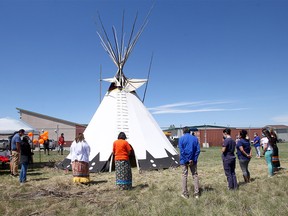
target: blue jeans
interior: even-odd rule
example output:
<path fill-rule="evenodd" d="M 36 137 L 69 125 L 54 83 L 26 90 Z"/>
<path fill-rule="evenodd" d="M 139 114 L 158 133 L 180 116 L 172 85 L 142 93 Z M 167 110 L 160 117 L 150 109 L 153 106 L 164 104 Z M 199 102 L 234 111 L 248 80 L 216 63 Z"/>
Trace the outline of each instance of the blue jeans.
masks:
<path fill-rule="evenodd" d="M 273 168 L 272 159 L 273 151 L 271 150 L 267 150 L 265 153 L 265 157 L 268 167 L 268 172 L 269 176 L 273 176 Z"/>
<path fill-rule="evenodd" d="M 28 167 L 28 163 L 21 163 L 21 167 L 20 176 L 19 177 L 20 183 L 22 183 L 26 182 L 26 176 Z"/>
<path fill-rule="evenodd" d="M 257 157 L 260 157 L 261 153 L 260 152 L 260 146 L 256 146 L 255 148 Z"/>

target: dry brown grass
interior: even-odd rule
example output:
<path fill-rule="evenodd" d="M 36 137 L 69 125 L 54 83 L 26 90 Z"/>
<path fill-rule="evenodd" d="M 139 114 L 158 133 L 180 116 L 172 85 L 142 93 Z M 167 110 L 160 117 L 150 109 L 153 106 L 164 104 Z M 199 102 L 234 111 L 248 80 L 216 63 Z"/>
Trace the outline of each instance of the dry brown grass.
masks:
<path fill-rule="evenodd" d="M 185 200 L 180 197 L 181 191 L 181 168 L 153 171 L 147 171 L 140 174 L 137 169 L 133 167 L 133 191 L 119 191 L 114 187 L 115 178 L 114 173 L 91 173 L 92 184 L 88 185 L 76 185 L 72 183 L 71 172 L 67 173 L 62 170 L 54 169 L 51 161 L 57 161 L 63 159 L 54 152 L 49 156 L 42 155 L 41 164 L 37 162 L 37 152 L 35 156 L 35 166 L 28 169 L 28 182 L 21 187 L 18 180 L 8 176 L 8 170 L 0 170 L 0 215 L 43 215 L 47 216 L 60 215 L 178 215 L 288 215 L 288 175 L 287 170 L 282 170 L 272 178 L 268 178 L 267 167 L 264 158 L 258 159 L 253 158 L 250 164 L 250 169 L 252 180 L 250 184 L 244 184 L 238 163 L 236 171 L 240 186 L 239 191 L 228 191 L 226 180 L 222 166 L 219 148 L 202 149 L 199 161 L 198 170 L 202 192 L 199 200 L 192 198 Z M 279 145 L 282 167 L 288 167 L 288 143 Z M 193 191 L 192 181 L 190 176 L 189 187 Z"/>

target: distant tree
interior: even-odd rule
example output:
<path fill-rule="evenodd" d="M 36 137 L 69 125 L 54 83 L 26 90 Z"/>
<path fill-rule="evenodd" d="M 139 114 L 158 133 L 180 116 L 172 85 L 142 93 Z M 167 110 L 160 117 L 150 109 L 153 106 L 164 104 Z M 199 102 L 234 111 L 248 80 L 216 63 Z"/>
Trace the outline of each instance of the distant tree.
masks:
<path fill-rule="evenodd" d="M 175 125 L 173 124 L 174 125 L 170 125 L 168 129 L 175 129 Z"/>

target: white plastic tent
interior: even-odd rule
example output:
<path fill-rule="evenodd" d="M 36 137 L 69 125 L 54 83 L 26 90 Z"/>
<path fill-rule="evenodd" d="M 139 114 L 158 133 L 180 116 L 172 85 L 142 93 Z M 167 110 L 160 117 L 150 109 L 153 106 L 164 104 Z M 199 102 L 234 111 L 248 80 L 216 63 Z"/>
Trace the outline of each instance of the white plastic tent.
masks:
<path fill-rule="evenodd" d="M 39 132 L 37 130 L 25 122 L 21 120 L 14 119 L 9 117 L 4 117 L 6 118 L 0 118 L 0 134 L 3 135 L 8 135 L 12 134 L 16 131 L 20 131 L 18 130 L 23 129 L 25 130 L 25 133 L 31 132 L 36 133 L 34 132 Z"/>
<path fill-rule="evenodd" d="M 135 91 L 148 80 L 142 79 L 129 79 L 125 77 L 122 70 L 125 63 L 144 27 L 146 23 L 145 21 L 140 30 L 133 39 L 135 40 L 130 40 L 126 49 L 124 51 L 124 37 L 120 40 L 114 39 L 116 45 L 112 46 L 103 27 L 104 34 L 98 32 L 104 48 L 117 66 L 118 70 L 114 78 L 105 79 L 105 81 L 112 82 L 108 90 L 101 103 L 84 132 L 85 139 L 91 147 L 90 162 L 90 172 L 98 172 L 111 170 L 112 162 L 113 161 L 112 152 L 113 143 L 120 132 L 125 132 L 128 141 L 133 148 L 137 167 L 142 170 L 159 169 L 167 168 L 179 165 L 179 157 L 178 153 L 174 148 L 156 122 L 137 95 Z M 71 164 L 70 155 L 58 166 L 65 169 L 71 169 Z M 117 35 L 113 27 L 114 38 Z M 134 26 L 130 37 L 131 39 L 134 31 Z M 119 46 L 117 41 L 122 41 Z"/>

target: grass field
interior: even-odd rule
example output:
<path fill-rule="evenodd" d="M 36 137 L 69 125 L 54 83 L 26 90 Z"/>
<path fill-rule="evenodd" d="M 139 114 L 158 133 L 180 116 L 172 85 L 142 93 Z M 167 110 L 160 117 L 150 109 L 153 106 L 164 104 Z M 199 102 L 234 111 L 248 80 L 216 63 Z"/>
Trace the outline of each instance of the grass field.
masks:
<path fill-rule="evenodd" d="M 139 174 L 137 169 L 133 167 L 133 191 L 120 191 L 115 188 L 115 173 L 91 173 L 92 184 L 88 185 L 76 185 L 72 183 L 72 173 L 53 168 L 54 161 L 61 161 L 65 156 L 60 156 L 54 151 L 48 156 L 35 151 L 34 160 L 35 164 L 29 167 L 27 176 L 28 182 L 20 187 L 18 180 L 9 176 L 9 169 L 0 169 L 0 215 L 24 216 L 29 215 L 68 215 L 72 216 L 77 215 L 170 215 L 265 215 L 288 215 L 288 173 L 286 169 L 282 169 L 279 173 L 271 178 L 268 178 L 267 166 L 263 157 L 259 159 L 253 158 L 249 164 L 252 182 L 248 184 L 244 184 L 238 161 L 236 171 L 240 189 L 236 191 L 228 191 L 226 179 L 222 166 L 220 148 L 201 149 L 198 165 L 198 171 L 202 193 L 198 200 L 192 197 L 186 200 L 181 197 L 181 169 L 179 168 L 156 171 L 146 171 Z M 288 143 L 280 143 L 279 147 L 281 167 L 288 168 Z M 189 175 L 189 191 L 193 191 L 192 179 Z"/>

